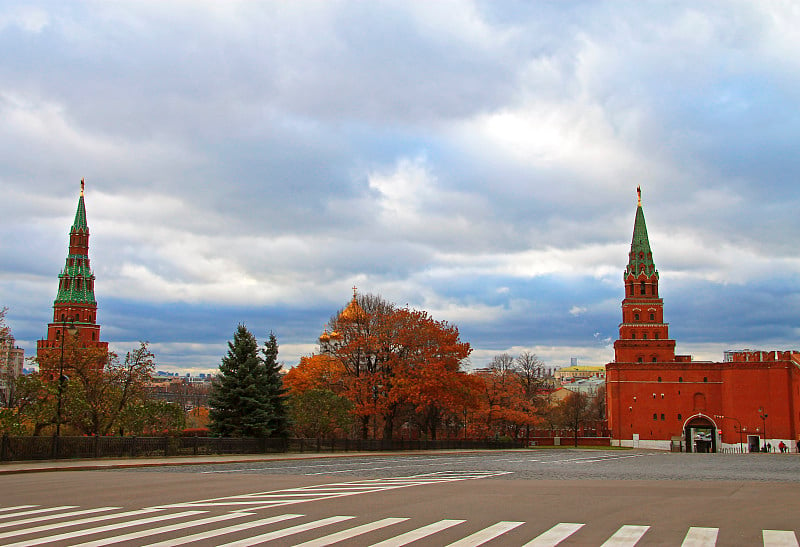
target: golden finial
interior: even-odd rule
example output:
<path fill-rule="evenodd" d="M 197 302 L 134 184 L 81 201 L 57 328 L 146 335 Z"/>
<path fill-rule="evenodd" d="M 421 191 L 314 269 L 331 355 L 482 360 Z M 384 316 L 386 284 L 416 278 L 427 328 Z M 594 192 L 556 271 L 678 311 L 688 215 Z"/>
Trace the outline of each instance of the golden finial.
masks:
<path fill-rule="evenodd" d="M 641 199 L 641 187 L 637 185 L 638 206 L 641 207 L 642 204 Z"/>
<path fill-rule="evenodd" d="M 355 299 L 357 296 L 357 287 L 355 286 L 353 286 L 353 298 Z"/>
<path fill-rule="evenodd" d="M 85 186 L 84 178 L 82 178 L 81 181 L 81 197 L 85 196 L 84 195 L 84 184 Z"/>

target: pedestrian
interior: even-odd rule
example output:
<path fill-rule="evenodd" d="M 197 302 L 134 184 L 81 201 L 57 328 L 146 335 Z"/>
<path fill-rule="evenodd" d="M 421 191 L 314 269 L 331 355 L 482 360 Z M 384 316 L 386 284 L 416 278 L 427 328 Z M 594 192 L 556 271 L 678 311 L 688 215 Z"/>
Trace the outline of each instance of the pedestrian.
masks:
<path fill-rule="evenodd" d="M 767 443 L 766 446 L 766 452 L 771 453 L 772 451 L 772 447 L 771 443 Z"/>
<path fill-rule="evenodd" d="M 800 452 L 800 439 L 798 439 L 797 444 L 797 450 L 799 454 Z"/>
<path fill-rule="evenodd" d="M 784 453 L 786 449 L 786 444 L 782 441 L 781 440 L 778 446 L 780 453 Z"/>

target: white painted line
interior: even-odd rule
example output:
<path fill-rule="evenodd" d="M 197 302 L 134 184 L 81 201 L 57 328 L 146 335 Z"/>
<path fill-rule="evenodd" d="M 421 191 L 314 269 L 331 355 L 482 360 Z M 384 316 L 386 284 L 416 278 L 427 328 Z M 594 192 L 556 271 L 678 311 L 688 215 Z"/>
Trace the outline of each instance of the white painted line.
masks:
<path fill-rule="evenodd" d="M 267 533 L 218 546 L 219 547 L 246 547 L 250 546 L 295 534 L 309 530 L 355 518 L 352 516 L 335 516 L 331 517 Z"/>
<path fill-rule="evenodd" d="M 106 520 L 151 513 L 157 511 L 156 509 L 144 509 L 138 510 L 85 518 L 76 520 L 60 522 L 46 525 L 41 525 L 36 527 L 0 533 L 0 539 L 22 535 L 48 531 L 60 528 L 75 526 L 83 524 Z M 105 510 L 109 508 L 101 508 L 98 510 L 89 510 L 94 511 Z"/>
<path fill-rule="evenodd" d="M 138 539 L 172 531 L 185 529 L 214 523 L 235 518 L 239 518 L 253 514 L 245 513 L 228 513 L 211 517 L 164 526 L 121 535 L 88 542 L 70 546 L 73 547 L 100 547 L 125 541 L 134 539 Z"/>
<path fill-rule="evenodd" d="M 39 507 L 39 505 L 22 505 L 18 506 L 15 506 L 0 508 L 0 512 L 6 512 L 30 508 Z"/>
<path fill-rule="evenodd" d="M 583 527 L 585 524 L 577 523 L 559 523 L 524 545 L 523 547 L 554 547 Z"/>
<path fill-rule="evenodd" d="M 152 523 L 155 522 L 200 514 L 205 511 L 186 511 L 186 512 L 171 514 L 164 514 L 151 517 L 107 525 L 93 528 L 77 530 L 51 536 L 47 536 L 33 540 L 27 540 L 11 544 L 6 544 L 5 547 L 27 547 L 80 537 L 87 535 Z M 28 534 L 29 530 L 23 530 L 21 534 Z"/>
<path fill-rule="evenodd" d="M 360 468 L 356 469 L 334 470 L 325 471 L 317 472 L 305 473 L 306 476 L 321 475 L 343 473 L 349 473 L 358 471 L 371 470 L 376 470 L 393 469 L 399 466 L 384 466 L 382 467 Z"/>
<path fill-rule="evenodd" d="M 54 507 L 49 507 L 24 511 L 12 514 L 0 515 L 0 519 L 7 519 L 36 514 L 41 514 L 41 513 L 58 511 L 68 509 L 73 509 L 79 506 L 56 506 Z M 14 523 L 0 523 L 0 527 L 5 527 L 12 526 Z M 54 518 L 52 517 L 46 517 L 49 518 Z"/>
<path fill-rule="evenodd" d="M 764 547 L 798 547 L 798 542 L 794 531 L 768 530 L 762 530 L 763 542 Z"/>
<path fill-rule="evenodd" d="M 524 522 L 508 521 L 502 521 L 495 524 L 448 545 L 447 547 L 477 547 L 525 523 Z"/>
<path fill-rule="evenodd" d="M 617 532 L 610 537 L 607 541 L 603 543 L 601 547 L 633 547 L 649 529 L 649 526 L 623 525 Z"/>
<path fill-rule="evenodd" d="M 223 535 L 283 521 L 305 516 L 301 514 L 285 514 L 249 522 L 198 533 L 157 543 L 149 544 L 148 547 L 174 547 Z"/>
<path fill-rule="evenodd" d="M 297 545 L 294 547 L 323 547 L 373 531 L 401 522 L 407 521 L 409 518 L 386 518 L 377 521 L 338 532 L 313 540 L 308 541 Z"/>
<path fill-rule="evenodd" d="M 372 547 L 399 547 L 431 535 L 448 528 L 466 522 L 463 520 L 454 520 L 446 519 L 405 533 L 400 535 L 372 545 Z"/>
<path fill-rule="evenodd" d="M 28 525 L 33 523 L 70 517 L 103 512 L 120 509 L 120 507 L 102 507 L 100 508 L 88 509 L 48 515 L 42 515 L 19 520 L 11 521 L 0 524 L 0 528 L 5 528 L 15 526 Z"/>
<path fill-rule="evenodd" d="M 712 547 L 716 545 L 719 528 L 690 527 L 686 535 L 682 544 L 682 547 Z"/>

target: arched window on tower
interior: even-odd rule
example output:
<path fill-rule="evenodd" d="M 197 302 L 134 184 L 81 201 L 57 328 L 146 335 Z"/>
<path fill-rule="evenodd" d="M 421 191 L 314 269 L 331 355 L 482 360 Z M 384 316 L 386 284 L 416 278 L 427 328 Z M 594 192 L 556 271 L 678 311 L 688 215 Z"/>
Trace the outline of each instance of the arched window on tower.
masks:
<path fill-rule="evenodd" d="M 642 338 L 643 340 L 647 340 L 647 333 L 643 333 Z"/>
<path fill-rule="evenodd" d="M 635 321 L 639 321 L 640 317 L 638 313 L 637 313 L 635 314 L 634 315 L 634 319 Z"/>
<path fill-rule="evenodd" d="M 646 285 L 644 281 L 643 280 L 640 284 L 640 293 L 641 295 L 645 295 L 646 293 Z"/>

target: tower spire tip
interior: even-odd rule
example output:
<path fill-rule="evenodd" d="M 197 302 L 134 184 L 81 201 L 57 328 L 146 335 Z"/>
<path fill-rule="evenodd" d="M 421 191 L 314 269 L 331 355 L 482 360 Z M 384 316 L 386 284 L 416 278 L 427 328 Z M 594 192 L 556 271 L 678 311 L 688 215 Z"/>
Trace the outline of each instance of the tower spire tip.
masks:
<path fill-rule="evenodd" d="M 637 189 L 638 205 L 640 208 L 642 204 L 641 199 L 641 189 L 640 185 L 637 185 Z"/>
<path fill-rule="evenodd" d="M 84 178 L 81 178 L 81 197 L 85 196 L 84 195 L 84 187 L 85 185 Z"/>

